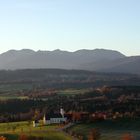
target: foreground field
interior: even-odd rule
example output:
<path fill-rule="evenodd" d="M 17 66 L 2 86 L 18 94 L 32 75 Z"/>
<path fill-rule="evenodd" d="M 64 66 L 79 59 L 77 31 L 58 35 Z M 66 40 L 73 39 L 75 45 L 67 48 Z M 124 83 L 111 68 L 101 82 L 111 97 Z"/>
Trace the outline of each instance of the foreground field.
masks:
<path fill-rule="evenodd" d="M 68 130 L 71 131 L 80 135 L 84 135 L 84 140 L 87 140 L 87 136 L 88 136 L 90 131 L 94 128 L 98 129 L 101 134 L 101 136 L 100 140 L 121 140 L 123 135 L 126 134 L 131 134 L 134 138 L 136 140 L 140 140 L 140 120 L 121 120 L 117 121 L 113 121 L 99 122 L 95 122 L 91 124 L 80 124 L 76 125 Z"/>
<path fill-rule="evenodd" d="M 72 140 L 71 137 L 67 136 L 67 135 L 60 131 L 58 131 L 58 128 L 60 128 L 60 126 L 55 125 L 40 127 L 42 126 L 34 128 L 33 128 L 31 124 L 28 122 L 17 122 L 15 123 L 4 123 L 0 124 L 0 136 L 4 136 L 10 140 L 17 140 L 20 138 L 18 137 L 26 136 L 27 138 L 29 137 L 31 139 L 39 138 L 45 140 Z"/>

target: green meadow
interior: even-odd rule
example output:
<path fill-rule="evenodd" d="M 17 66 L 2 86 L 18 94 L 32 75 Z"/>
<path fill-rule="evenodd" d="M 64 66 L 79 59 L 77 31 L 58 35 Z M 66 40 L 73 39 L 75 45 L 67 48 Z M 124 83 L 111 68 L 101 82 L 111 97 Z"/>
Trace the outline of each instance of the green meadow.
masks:
<path fill-rule="evenodd" d="M 57 94 L 62 95 L 67 95 L 65 96 L 72 95 L 82 94 L 87 92 L 91 89 L 67 89 L 63 90 L 59 90 L 57 93 Z"/>
<path fill-rule="evenodd" d="M 0 136 L 4 136 L 10 140 L 18 140 L 20 135 L 26 135 L 27 137 L 42 138 L 45 140 L 71 140 L 72 138 L 64 133 L 58 130 L 61 126 L 57 125 L 40 126 L 33 128 L 31 123 L 29 122 L 15 122 L 11 123 L 1 123 L 0 126 Z"/>

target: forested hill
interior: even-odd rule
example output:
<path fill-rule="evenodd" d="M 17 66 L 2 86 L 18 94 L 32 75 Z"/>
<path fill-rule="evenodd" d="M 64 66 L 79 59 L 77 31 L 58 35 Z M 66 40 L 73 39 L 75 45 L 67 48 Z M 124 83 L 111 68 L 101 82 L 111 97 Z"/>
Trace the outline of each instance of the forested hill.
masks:
<path fill-rule="evenodd" d="M 4 70 L 0 71 L 0 84 L 26 84 L 30 85 L 31 84 L 38 85 L 46 87 L 54 87 L 52 88 L 58 87 L 62 88 L 69 87 L 69 88 L 74 87 L 76 86 L 81 88 L 82 87 L 86 86 L 89 87 L 103 85 L 140 85 L 140 76 L 136 75 L 129 74 L 105 73 L 101 73 L 89 71 L 79 70 L 71 70 L 53 69 L 27 69 L 23 70 Z"/>

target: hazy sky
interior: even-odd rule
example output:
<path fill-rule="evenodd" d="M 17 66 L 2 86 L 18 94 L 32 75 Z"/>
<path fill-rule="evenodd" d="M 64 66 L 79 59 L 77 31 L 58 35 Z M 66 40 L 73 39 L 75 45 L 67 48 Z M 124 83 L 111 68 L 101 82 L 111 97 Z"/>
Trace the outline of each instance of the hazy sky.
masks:
<path fill-rule="evenodd" d="M 136 55 L 140 54 L 140 0 L 0 0 L 0 53 L 1 53 L 10 49 L 18 49 L 27 48 L 37 50 L 50 50 L 59 49 L 72 51 L 80 49 L 90 49 L 101 48 L 118 50 L 128 55 Z"/>

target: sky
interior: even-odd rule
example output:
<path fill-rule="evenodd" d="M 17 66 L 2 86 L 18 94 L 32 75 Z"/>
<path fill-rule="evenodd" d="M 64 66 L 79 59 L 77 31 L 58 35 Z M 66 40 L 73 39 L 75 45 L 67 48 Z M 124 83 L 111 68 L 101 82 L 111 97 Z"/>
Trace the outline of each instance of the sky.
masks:
<path fill-rule="evenodd" d="M 140 55 L 140 0 L 0 0 L 0 54 L 8 50 L 13 49 L 19 50 L 29 48 L 27 49 L 40 50 L 52 50 L 59 49 L 64 50 L 73 51 L 81 49 L 91 49 L 100 48 L 116 50 L 120 51 L 126 55 Z"/>

